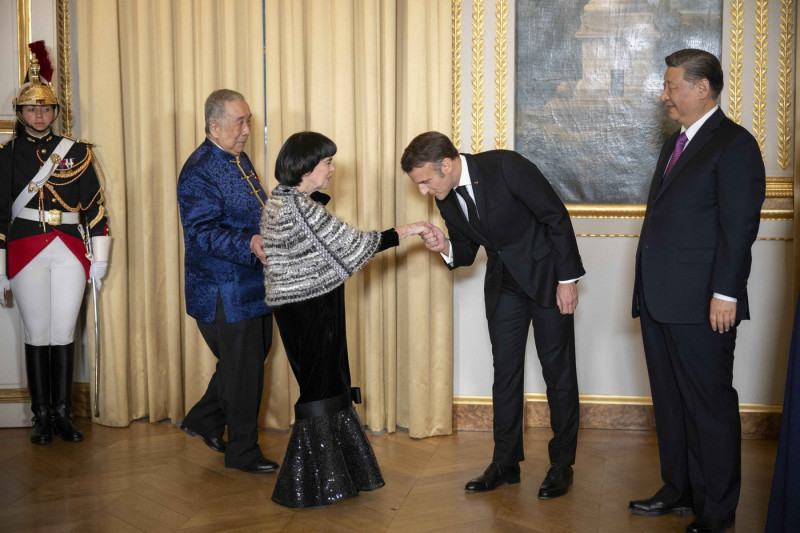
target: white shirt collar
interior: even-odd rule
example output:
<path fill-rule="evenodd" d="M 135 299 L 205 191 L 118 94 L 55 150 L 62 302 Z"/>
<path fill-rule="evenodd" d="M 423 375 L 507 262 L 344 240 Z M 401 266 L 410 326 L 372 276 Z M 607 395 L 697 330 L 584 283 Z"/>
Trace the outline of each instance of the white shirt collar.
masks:
<path fill-rule="evenodd" d="M 720 107 L 715 104 L 714 108 L 709 111 L 694 123 L 688 128 L 681 127 L 681 131 L 686 133 L 687 139 L 687 145 L 692 139 L 702 126 L 716 111 Z"/>
<path fill-rule="evenodd" d="M 466 185 L 471 189 L 472 184 L 466 159 L 463 155 L 460 154 L 461 169 L 461 173 L 459 181 L 458 186 L 462 186 Z"/>

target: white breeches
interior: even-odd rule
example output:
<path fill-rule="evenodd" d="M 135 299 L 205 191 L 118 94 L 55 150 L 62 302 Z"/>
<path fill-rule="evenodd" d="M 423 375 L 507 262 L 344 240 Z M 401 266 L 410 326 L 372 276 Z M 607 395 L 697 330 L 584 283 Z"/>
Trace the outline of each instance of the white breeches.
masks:
<path fill-rule="evenodd" d="M 77 318 L 85 290 L 86 280 L 84 268 L 60 238 L 56 238 L 32 260 L 10 281 L 12 291 L 19 308 L 25 328 L 25 343 L 37 346 L 64 345 L 72 342 Z"/>

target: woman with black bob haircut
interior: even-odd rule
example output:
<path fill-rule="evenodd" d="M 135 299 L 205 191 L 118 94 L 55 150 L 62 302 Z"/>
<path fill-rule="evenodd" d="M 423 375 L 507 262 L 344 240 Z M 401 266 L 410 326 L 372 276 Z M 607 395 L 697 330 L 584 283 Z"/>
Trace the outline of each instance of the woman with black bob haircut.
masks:
<path fill-rule="evenodd" d="M 291 136 L 292 142 L 287 141 L 280 150 L 276 161 L 275 176 L 279 183 L 291 187 L 295 187 L 299 185 L 304 175 L 312 171 L 317 164 L 324 159 L 332 157 L 337 153 L 337 146 L 332 140 L 323 135 L 313 132 L 302 132 Z"/>
<path fill-rule="evenodd" d="M 260 227 L 267 259 L 265 271 L 266 302 L 273 310 L 292 370 L 299 384 L 300 396 L 295 406 L 295 423 L 272 497 L 273 501 L 289 507 L 320 507 L 383 486 L 384 482 L 374 454 L 352 403 L 360 403 L 360 390 L 351 387 L 346 337 L 344 282 L 367 263 L 378 252 L 398 245 L 400 239 L 426 231 L 425 223 L 410 224 L 383 231 L 362 231 L 352 227 L 324 209 L 329 196 L 318 191 L 327 187 L 334 171 L 333 158 L 337 147 L 330 139 L 316 132 L 301 132 L 288 137 L 276 160 L 275 175 L 279 182 L 264 208 Z"/>

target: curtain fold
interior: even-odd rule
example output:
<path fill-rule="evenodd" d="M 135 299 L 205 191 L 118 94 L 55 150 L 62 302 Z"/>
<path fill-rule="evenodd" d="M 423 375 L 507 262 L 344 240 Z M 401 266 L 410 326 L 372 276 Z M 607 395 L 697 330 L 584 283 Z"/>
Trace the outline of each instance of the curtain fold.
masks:
<path fill-rule="evenodd" d="M 382 229 L 419 220 L 442 224 L 431 198 L 422 198 L 398 166 L 402 149 L 416 133 L 432 129 L 450 132 L 450 0 L 265 0 L 266 16 L 262 18 L 262 0 L 147 0 L 104 2 L 76 0 L 77 43 L 81 136 L 94 141 L 106 173 L 107 201 L 114 242 L 109 273 L 101 291 L 102 347 L 100 423 L 122 427 L 137 418 L 180 420 L 205 389 L 215 364 L 193 320 L 186 315 L 183 294 L 183 244 L 176 194 L 177 176 L 186 158 L 204 138 L 203 103 L 210 91 L 224 86 L 243 92 L 254 114 L 247 150 L 268 192 L 274 187 L 274 161 L 285 137 L 306 128 L 329 135 L 338 145 L 329 207 L 337 216 L 362 229 Z M 364 390 L 361 418 L 374 432 L 406 427 L 414 438 L 452 431 L 452 277 L 437 254 L 428 253 L 417 239 L 407 239 L 399 248 L 383 253 L 345 285 L 352 382 Z M 275 327 L 273 348 L 267 362 L 260 422 L 263 427 L 286 429 L 293 420 L 293 405 L 298 392 Z"/>

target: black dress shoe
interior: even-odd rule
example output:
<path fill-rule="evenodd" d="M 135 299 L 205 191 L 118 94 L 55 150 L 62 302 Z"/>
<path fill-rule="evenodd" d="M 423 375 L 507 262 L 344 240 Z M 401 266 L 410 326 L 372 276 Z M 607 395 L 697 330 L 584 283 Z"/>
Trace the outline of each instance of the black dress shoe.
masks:
<path fill-rule="evenodd" d="M 501 485 L 508 485 L 520 483 L 520 470 L 518 465 L 510 466 L 492 462 L 482 476 L 471 480 L 465 485 L 465 492 L 482 492 L 491 491 Z"/>
<path fill-rule="evenodd" d="M 538 493 L 538 499 L 550 499 L 562 496 L 566 494 L 573 482 L 573 470 L 571 466 L 562 466 L 555 464 L 551 464 L 548 468 L 545 478 Z"/>
<path fill-rule="evenodd" d="M 212 450 L 220 453 L 224 453 L 226 449 L 226 442 L 220 437 L 209 437 L 202 435 L 186 426 L 184 423 L 181 423 L 180 428 L 183 431 L 188 435 L 192 437 L 197 436 Z"/>
<path fill-rule="evenodd" d="M 735 516 L 727 519 L 718 519 L 699 517 L 687 526 L 686 531 L 688 533 L 721 533 L 733 527 L 735 522 Z"/>
<path fill-rule="evenodd" d="M 629 503 L 629 511 L 634 514 L 642 516 L 659 516 L 671 513 L 677 513 L 683 515 L 691 514 L 695 511 L 691 504 L 687 504 L 682 502 L 672 503 L 666 503 L 655 496 L 648 499 L 631 501 Z"/>
<path fill-rule="evenodd" d="M 278 464 L 263 457 L 258 459 L 252 463 L 235 467 L 245 472 L 252 473 L 268 473 L 276 471 L 278 468 Z"/>

